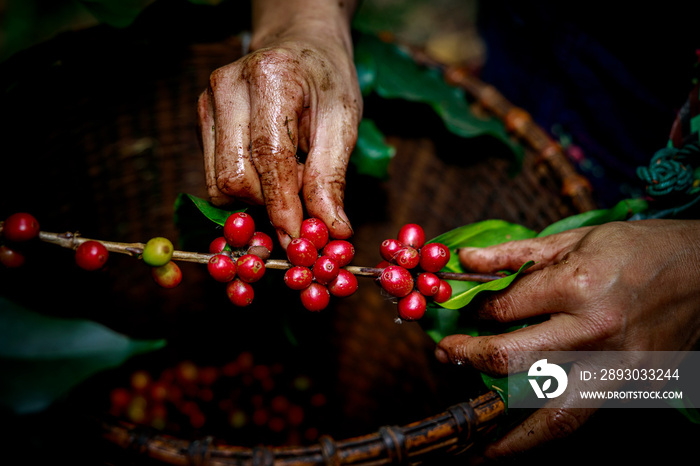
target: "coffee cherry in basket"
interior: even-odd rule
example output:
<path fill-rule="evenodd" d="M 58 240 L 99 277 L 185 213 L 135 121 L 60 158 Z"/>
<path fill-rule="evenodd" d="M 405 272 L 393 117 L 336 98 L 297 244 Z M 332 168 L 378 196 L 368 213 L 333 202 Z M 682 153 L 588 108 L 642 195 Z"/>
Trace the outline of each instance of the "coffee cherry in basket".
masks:
<path fill-rule="evenodd" d="M 24 264 L 25 260 L 24 255 L 20 252 L 14 249 L 9 248 L 5 245 L 0 245 L 0 264 L 8 268 L 16 268 L 20 267 Z"/>
<path fill-rule="evenodd" d="M 79 245 L 75 252 L 75 260 L 77 265 L 83 269 L 90 271 L 94 271 L 102 268 L 105 264 L 109 256 L 108 251 L 104 245 L 97 241 L 92 240 L 83 242 Z"/>
<path fill-rule="evenodd" d="M 154 237 L 149 240 L 144 247 L 142 255 L 143 261 L 148 265 L 154 267 L 162 266 L 168 263 L 171 259 L 174 251 L 174 247 L 171 241 L 164 237 Z"/>
<path fill-rule="evenodd" d="M 28 213 L 22 212 L 11 214 L 4 222 L 2 232 L 5 239 L 12 242 L 22 242 L 30 240 L 38 236 L 40 229 L 39 224 L 35 217 Z"/>

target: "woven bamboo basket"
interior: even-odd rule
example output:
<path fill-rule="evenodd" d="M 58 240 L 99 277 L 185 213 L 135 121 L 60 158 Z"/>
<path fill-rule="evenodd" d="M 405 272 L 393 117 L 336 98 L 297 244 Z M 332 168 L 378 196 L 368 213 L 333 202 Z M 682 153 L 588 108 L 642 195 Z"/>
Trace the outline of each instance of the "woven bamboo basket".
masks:
<path fill-rule="evenodd" d="M 78 389 L 71 406 L 79 416 L 82 443 L 92 444 L 90 451 L 108 464 L 148 462 L 178 464 L 316 465 L 441 463 L 463 452 L 498 425 L 505 407 L 497 393 L 485 389 L 476 376 L 434 363 L 433 344 L 417 323 L 397 324 L 395 307 L 373 284 L 361 282 L 359 291 L 350 298 L 334 302 L 319 316 L 302 311 L 295 297 L 277 289 L 258 299 L 251 313 L 232 309 L 224 294 L 197 264 L 183 264 L 184 283 L 174 290 L 160 290 L 131 257 L 114 257 L 104 274 L 89 275 L 62 265 L 70 259 L 65 250 L 41 249 L 42 266 L 29 265 L 19 273 L 2 273 L 0 292 L 53 315 L 90 318 L 135 338 L 168 338 L 168 350 L 136 359 Z M 179 237 L 173 218 L 173 204 L 179 192 L 205 197 L 203 165 L 197 139 L 195 103 L 213 70 L 242 56 L 241 35 L 219 38 L 156 39 L 139 28 L 125 31 L 96 28 L 61 36 L 14 59 L 5 66 L 2 128 L 5 156 L 0 212 L 31 211 L 54 231 L 80 231 L 84 236 L 136 243 L 154 236 Z M 451 84 L 463 87 L 474 100 L 475 110 L 500 117 L 526 152 L 523 168 L 513 177 L 510 162 L 493 143 L 460 139 L 447 133 L 434 117 L 403 119 L 402 102 L 367 101 L 365 113 L 376 121 L 396 150 L 387 181 L 371 179 L 349 171 L 346 196 L 347 212 L 354 225 L 355 264 L 373 265 L 379 262 L 378 245 L 408 222 L 422 223 L 429 237 L 478 220 L 498 218 L 539 229 L 563 217 L 594 208 L 586 180 L 577 175 L 557 144 L 521 110 L 494 90 L 459 68 L 445 68 L 444 75 Z M 327 391 L 326 417 L 314 439 L 296 444 L 270 444 L 270 437 L 241 439 L 236 430 L 168 432 L 109 415 L 85 400 L 102 396 L 115 379 L 142 365 L 152 368 L 188 359 L 219 367 L 247 351 L 264 360 L 283 358 L 289 371 L 309 371 Z M 302 349 L 285 347 L 270 322 L 293 320 Z M 415 51 L 416 60 L 434 67 L 438 65 Z M 55 271 L 49 280 L 44 279 L 47 262 Z M 42 293 L 30 292 L 35 283 L 41 283 Z M 265 213 L 252 210 L 257 219 Z"/>

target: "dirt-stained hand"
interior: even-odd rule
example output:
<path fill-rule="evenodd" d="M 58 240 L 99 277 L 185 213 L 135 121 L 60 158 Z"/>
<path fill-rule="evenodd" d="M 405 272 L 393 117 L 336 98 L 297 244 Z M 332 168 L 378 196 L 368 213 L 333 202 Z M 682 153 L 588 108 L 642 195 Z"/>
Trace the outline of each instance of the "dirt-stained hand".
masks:
<path fill-rule="evenodd" d="M 213 203 L 223 206 L 237 200 L 266 206 L 271 221 L 284 248 L 298 235 L 305 207 L 309 216 L 318 217 L 327 224 L 333 237 L 346 239 L 353 233 L 344 210 L 345 177 L 348 161 L 357 139 L 357 131 L 362 111 L 362 101 L 353 61 L 351 45 L 332 34 L 307 34 L 297 29 L 269 35 L 258 41 L 254 51 L 237 61 L 216 70 L 211 75 L 209 88 L 199 96 L 198 110 L 208 193 Z M 305 161 L 299 159 L 299 150 L 307 155 Z M 301 190 L 304 206 L 299 195 Z"/>
<path fill-rule="evenodd" d="M 510 333 L 475 337 L 454 335 L 444 338 L 435 350 L 439 361 L 464 364 L 494 375 L 507 375 L 509 357 L 521 351 L 566 351 L 581 350 L 604 351 L 691 351 L 700 339 L 700 221 L 660 220 L 644 220 L 632 222 L 618 222 L 578 229 L 546 237 L 512 242 L 482 249 L 470 248 L 460 250 L 460 260 L 466 268 L 479 272 L 492 272 L 505 269 L 516 270 L 530 259 L 537 263 L 509 288 L 474 303 L 476 313 L 481 318 L 504 322 L 513 322 L 536 316 L 547 317 L 543 322 L 525 327 Z M 573 403 L 560 408 L 537 410 L 519 426 L 487 448 L 485 454 L 491 457 L 509 456 L 571 433 L 589 418 L 596 409 L 578 407 Z"/>

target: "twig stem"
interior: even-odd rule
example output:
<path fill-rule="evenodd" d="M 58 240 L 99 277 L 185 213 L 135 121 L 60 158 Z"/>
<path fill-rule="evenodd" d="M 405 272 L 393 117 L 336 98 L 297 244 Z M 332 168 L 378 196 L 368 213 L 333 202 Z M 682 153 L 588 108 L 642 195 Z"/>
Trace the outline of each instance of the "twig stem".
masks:
<path fill-rule="evenodd" d="M 66 248 L 75 249 L 81 244 L 87 241 L 98 241 L 104 245 L 108 251 L 138 257 L 143 253 L 145 243 L 131 243 L 97 240 L 83 237 L 76 233 L 69 232 L 57 233 L 41 231 L 38 236 L 41 241 L 57 245 Z M 462 281 L 487 282 L 501 278 L 505 275 L 496 274 L 457 273 L 437 272 L 437 276 L 443 279 Z M 171 260 L 206 264 L 215 253 L 203 253 L 175 250 Z M 379 277 L 383 270 L 382 268 L 354 266 L 345 266 L 347 270 L 357 276 L 370 277 Z M 267 269 L 287 270 L 293 266 L 288 260 L 268 259 L 265 263 Z"/>

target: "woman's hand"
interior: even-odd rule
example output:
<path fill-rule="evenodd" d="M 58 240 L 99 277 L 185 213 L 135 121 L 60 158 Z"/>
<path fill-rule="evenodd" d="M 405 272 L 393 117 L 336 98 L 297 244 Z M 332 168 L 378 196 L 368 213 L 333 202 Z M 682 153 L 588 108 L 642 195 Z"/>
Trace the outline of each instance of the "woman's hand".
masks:
<path fill-rule="evenodd" d="M 490 272 L 507 269 L 516 270 L 528 260 L 536 260 L 536 265 L 506 290 L 491 295 L 475 304 L 474 312 L 481 318 L 507 323 L 538 316 L 547 316 L 547 320 L 506 334 L 474 337 L 455 335 L 443 338 L 435 352 L 440 361 L 465 364 L 494 375 L 508 375 L 509 357 L 514 360 L 520 351 L 567 351 L 580 350 L 605 351 L 691 351 L 700 339 L 700 221 L 645 220 L 634 222 L 620 222 L 578 229 L 546 237 L 512 242 L 482 249 L 470 248 L 462 249 L 459 254 L 463 266 L 478 272 Z M 505 436 L 487 448 L 486 455 L 494 457 L 505 456 L 524 451 L 550 440 L 571 434 L 596 410 L 578 407 L 576 401 L 565 400 L 561 408 L 540 409 Z"/>
<path fill-rule="evenodd" d="M 213 203 L 223 205 L 239 200 L 254 204 L 264 204 L 283 248 L 298 235 L 304 214 L 299 192 L 301 192 L 308 215 L 323 219 L 334 238 L 348 238 L 353 233 L 343 207 L 346 168 L 357 138 L 357 131 L 362 111 L 362 101 L 354 65 L 349 26 L 355 3 L 320 0 L 288 0 L 284 2 L 261 0 L 254 3 L 252 53 L 211 73 L 209 88 L 200 96 L 198 108 L 208 193 Z M 304 164 L 297 158 L 299 149 L 307 154 Z"/>

